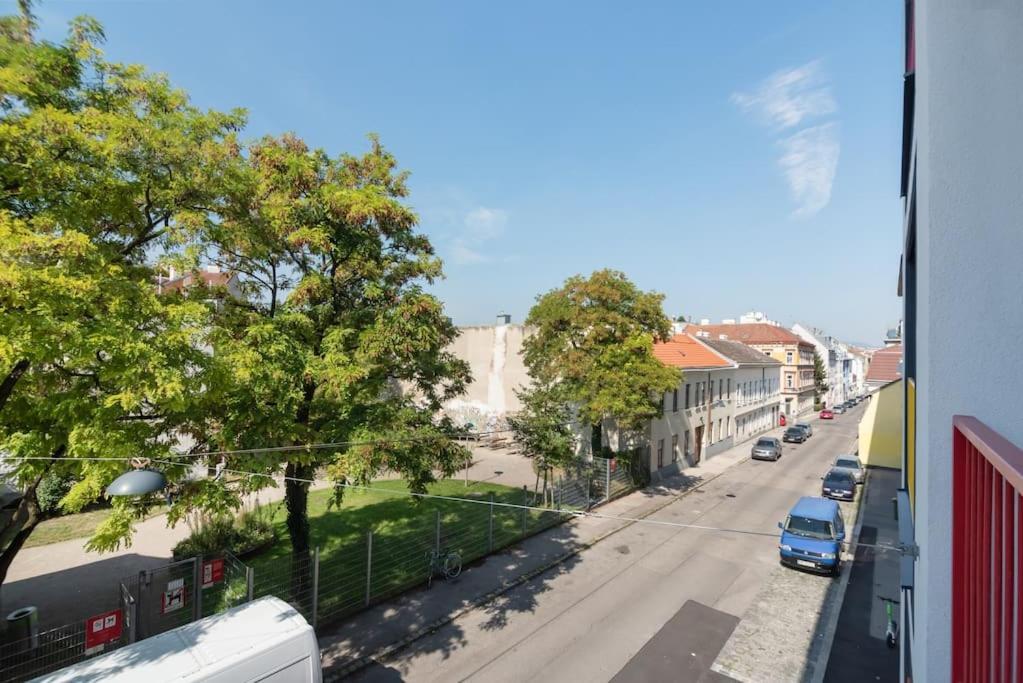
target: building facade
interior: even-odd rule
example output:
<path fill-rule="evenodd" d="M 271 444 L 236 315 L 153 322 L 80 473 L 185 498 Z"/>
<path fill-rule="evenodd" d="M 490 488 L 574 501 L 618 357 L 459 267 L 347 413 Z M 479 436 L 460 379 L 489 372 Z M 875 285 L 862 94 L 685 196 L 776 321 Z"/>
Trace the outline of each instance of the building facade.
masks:
<path fill-rule="evenodd" d="M 683 377 L 678 389 L 667 392 L 663 398 L 661 417 L 651 421 L 646 437 L 649 444 L 651 473 L 670 474 L 695 465 L 775 426 L 780 410 L 780 363 L 741 343 L 714 342 L 683 333 L 674 336 L 670 341 L 655 344 L 654 354 L 662 363 L 682 370 Z"/>
<path fill-rule="evenodd" d="M 741 324 L 695 325 L 688 326 L 686 332 L 702 337 L 739 341 L 759 351 L 781 363 L 781 413 L 792 418 L 812 412 L 814 407 L 814 346 L 791 331 L 779 326 L 767 323 Z"/>
<path fill-rule="evenodd" d="M 1023 335 L 1023 268 L 1019 267 L 1023 246 L 1023 139 L 1018 132 L 1023 110 L 1019 87 L 1023 50 L 1023 4 L 1016 2 L 959 2 L 955 0 L 919 0 L 907 2 L 902 187 L 904 214 L 899 293 L 903 296 L 905 403 L 903 489 L 899 494 L 900 542 L 904 549 L 900 604 L 902 681 L 1019 681 L 1023 675 L 1023 454 L 1023 422 L 1020 418 L 1018 388 L 1023 382 L 1023 366 L 1015 357 L 1016 344 Z"/>

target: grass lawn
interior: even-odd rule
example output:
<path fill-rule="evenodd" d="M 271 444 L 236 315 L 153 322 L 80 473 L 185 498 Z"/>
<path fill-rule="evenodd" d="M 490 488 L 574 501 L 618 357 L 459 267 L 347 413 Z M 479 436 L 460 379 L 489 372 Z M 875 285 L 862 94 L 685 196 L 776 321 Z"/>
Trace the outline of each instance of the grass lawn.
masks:
<path fill-rule="evenodd" d="M 369 586 L 371 602 L 392 595 L 424 581 L 429 573 L 431 551 L 436 545 L 439 518 L 441 549 L 458 552 L 464 565 L 560 519 L 558 514 L 494 506 L 492 519 L 490 506 L 483 503 L 493 494 L 495 502 L 521 505 L 524 499 L 522 490 L 491 483 L 471 482 L 467 488 L 462 480 L 442 480 L 429 486 L 428 493 L 480 502 L 414 498 L 407 495 L 407 483 L 399 480 L 374 481 L 373 487 L 391 493 L 348 490 L 340 507 L 327 511 L 328 490 L 310 491 L 309 504 L 312 546 L 320 548 L 320 581 L 319 614 L 321 619 L 357 610 L 367 601 L 367 570 L 372 562 Z M 274 594 L 297 603 L 311 604 L 310 596 L 294 594 L 303 590 L 292 575 L 291 546 L 285 523 L 285 507 L 274 503 L 279 539 L 275 547 L 245 562 L 254 568 L 256 596 Z M 372 553 L 368 546 L 366 533 L 373 529 Z"/>
<path fill-rule="evenodd" d="M 92 535 L 98 525 L 110 515 L 110 509 L 101 508 L 80 513 L 72 514 L 45 520 L 40 522 L 26 541 L 23 547 L 27 548 L 47 545 L 73 539 L 86 538 Z M 165 506 L 160 505 L 154 507 L 146 518 L 167 512 Z"/>

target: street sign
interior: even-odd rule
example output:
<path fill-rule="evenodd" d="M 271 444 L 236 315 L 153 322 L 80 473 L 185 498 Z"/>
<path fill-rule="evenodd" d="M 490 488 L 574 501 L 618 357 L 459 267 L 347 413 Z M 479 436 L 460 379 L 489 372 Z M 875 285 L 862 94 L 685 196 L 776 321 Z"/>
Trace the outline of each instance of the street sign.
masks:
<path fill-rule="evenodd" d="M 161 601 L 161 612 L 165 614 L 180 609 L 184 606 L 185 597 L 184 578 L 178 578 L 167 583 L 167 590 L 163 593 Z"/>
<path fill-rule="evenodd" d="M 122 634 L 122 625 L 121 610 L 118 609 L 93 616 L 87 619 L 85 623 L 85 654 L 91 654 L 102 651 L 105 644 L 120 639 Z"/>
<path fill-rule="evenodd" d="M 224 574 L 224 559 L 213 559 L 204 562 L 202 569 L 202 588 L 208 588 L 223 580 Z"/>

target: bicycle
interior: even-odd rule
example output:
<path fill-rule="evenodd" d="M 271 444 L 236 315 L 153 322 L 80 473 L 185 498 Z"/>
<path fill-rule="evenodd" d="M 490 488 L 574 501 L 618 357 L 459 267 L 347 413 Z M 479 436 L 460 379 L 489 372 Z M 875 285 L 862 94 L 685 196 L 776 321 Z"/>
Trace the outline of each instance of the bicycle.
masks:
<path fill-rule="evenodd" d="M 878 596 L 878 599 L 885 603 L 887 623 L 885 638 L 887 647 L 893 649 L 897 646 L 898 640 L 898 624 L 895 618 L 893 605 L 899 604 L 898 600 L 893 599 L 881 596 Z"/>
<path fill-rule="evenodd" d="M 426 557 L 428 565 L 428 588 L 432 588 L 432 583 L 434 576 L 441 574 L 447 581 L 456 578 L 460 574 L 462 567 L 462 561 L 458 552 L 453 550 L 447 550 L 433 549 L 427 552 Z"/>

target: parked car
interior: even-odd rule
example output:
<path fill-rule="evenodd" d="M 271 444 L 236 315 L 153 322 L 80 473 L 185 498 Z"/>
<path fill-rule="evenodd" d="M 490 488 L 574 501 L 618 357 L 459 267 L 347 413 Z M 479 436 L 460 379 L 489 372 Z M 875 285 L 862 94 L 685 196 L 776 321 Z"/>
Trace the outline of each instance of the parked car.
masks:
<path fill-rule="evenodd" d="M 833 407 L 833 413 L 836 415 L 844 414 L 846 411 L 846 407 L 842 404 L 840 404 Z"/>
<path fill-rule="evenodd" d="M 824 408 L 826 409 L 821 410 L 819 415 L 820 419 L 825 420 L 834 420 L 834 412 L 830 409 Z"/>
<path fill-rule="evenodd" d="M 787 428 L 783 434 L 783 442 L 801 443 L 805 442 L 808 437 L 806 431 L 797 426 L 792 426 Z"/>
<path fill-rule="evenodd" d="M 777 438 L 771 437 L 762 437 L 752 446 L 751 455 L 751 459 L 760 459 L 776 461 L 781 457 L 783 448 L 782 444 Z"/>
<path fill-rule="evenodd" d="M 856 488 L 856 482 L 853 475 L 849 470 L 836 468 L 831 468 L 822 479 L 822 496 L 842 500 L 853 500 Z"/>
<path fill-rule="evenodd" d="M 803 429 L 806 433 L 808 437 L 812 437 L 813 433 L 812 426 L 807 423 L 796 423 L 795 427 Z"/>
<path fill-rule="evenodd" d="M 858 457 L 854 455 L 841 455 L 836 458 L 832 467 L 835 469 L 847 470 L 853 477 L 857 484 L 862 484 L 864 479 L 864 469 Z"/>
<path fill-rule="evenodd" d="M 840 569 L 841 545 L 845 538 L 844 524 L 838 504 L 832 500 L 807 496 L 799 499 L 784 522 L 777 524 L 782 530 L 779 543 L 780 560 L 782 565 L 837 575 Z"/>

